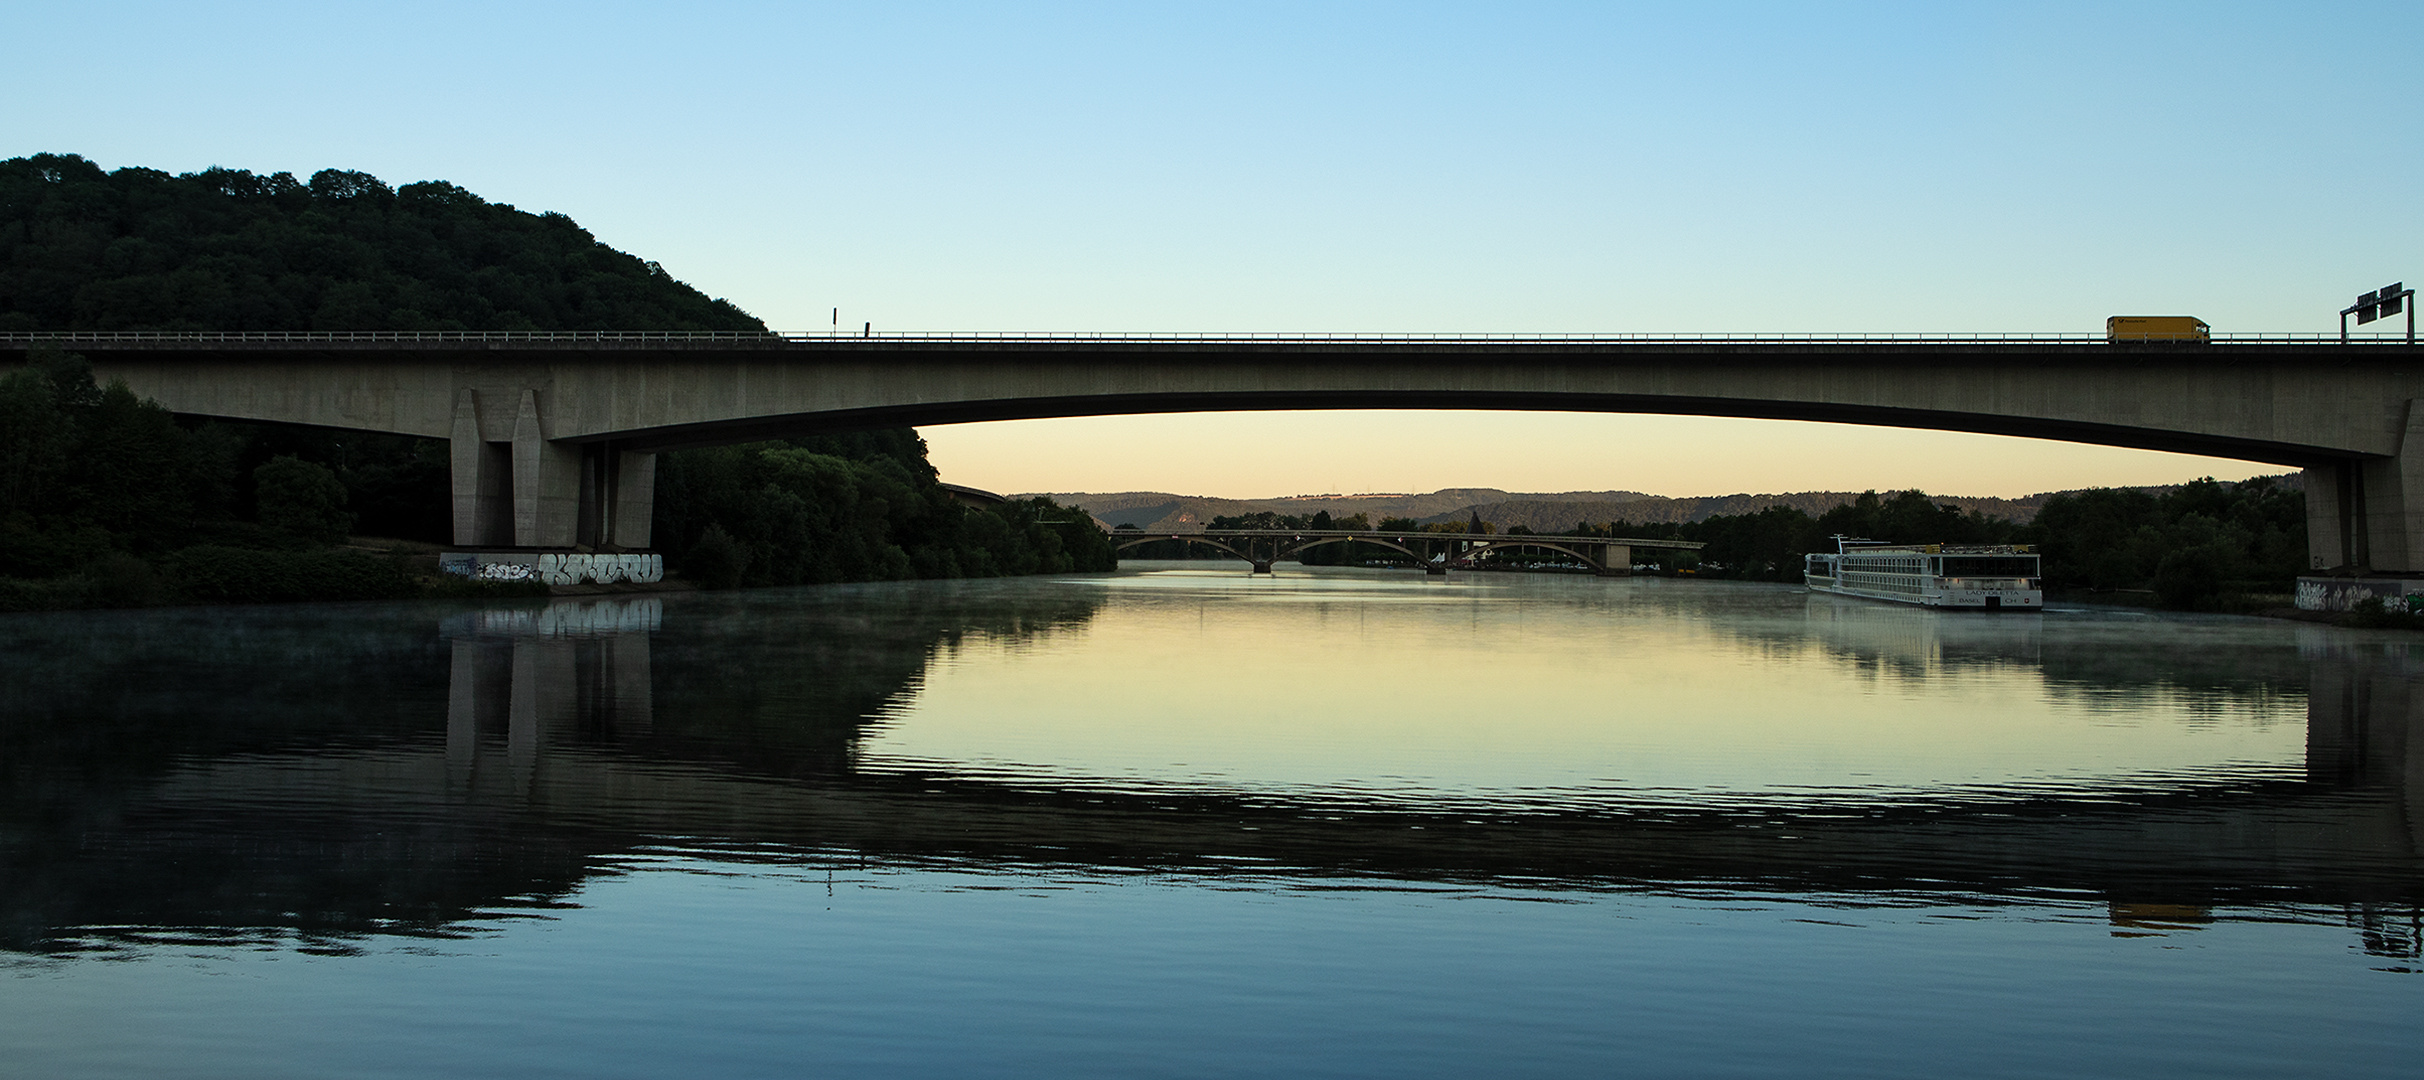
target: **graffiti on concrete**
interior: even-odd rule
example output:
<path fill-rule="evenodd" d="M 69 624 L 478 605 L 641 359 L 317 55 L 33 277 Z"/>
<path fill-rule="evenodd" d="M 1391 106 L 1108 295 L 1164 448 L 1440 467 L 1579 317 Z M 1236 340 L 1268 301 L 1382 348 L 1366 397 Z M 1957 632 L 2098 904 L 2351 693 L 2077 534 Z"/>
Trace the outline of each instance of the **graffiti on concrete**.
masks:
<path fill-rule="evenodd" d="M 2424 615 L 2424 581 L 2393 578 L 2336 578 L 2302 577 L 2298 581 L 2295 597 L 2296 607 L 2303 610 L 2344 612 L 2353 610 L 2358 603 L 2368 599 L 2380 599 L 2386 612 Z"/>
<path fill-rule="evenodd" d="M 498 581 L 538 581 L 551 585 L 631 583 L 655 583 L 663 579 L 663 556 L 656 554 L 616 553 L 496 553 L 448 552 L 440 556 L 440 570 L 481 580 Z"/>
<path fill-rule="evenodd" d="M 663 575 L 662 555 L 652 554 L 616 554 L 548 553 L 537 556 L 537 569 L 539 578 L 549 584 L 611 583 L 622 582 L 654 583 L 661 580 Z"/>

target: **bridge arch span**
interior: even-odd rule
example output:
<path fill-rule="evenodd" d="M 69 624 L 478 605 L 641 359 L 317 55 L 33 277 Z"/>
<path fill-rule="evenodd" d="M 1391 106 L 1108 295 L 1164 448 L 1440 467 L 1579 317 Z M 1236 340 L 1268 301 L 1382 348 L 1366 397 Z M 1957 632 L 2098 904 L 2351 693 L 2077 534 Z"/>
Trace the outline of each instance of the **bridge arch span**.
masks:
<path fill-rule="evenodd" d="M 1521 534 L 1492 539 L 1485 547 L 1467 552 L 1466 557 L 1468 561 L 1503 548 L 1527 548 L 1555 551 L 1576 559 L 1604 574 L 1616 570 L 1607 559 L 1587 554 L 1571 546 L 1555 542 L 1526 540 Z M 1629 545 L 1613 545 L 1627 548 L 1628 556 L 1624 570 L 1630 570 Z"/>
<path fill-rule="evenodd" d="M 1269 560 L 1259 560 L 1220 540 L 1183 534 L 1155 534 L 1127 540 L 1117 540 L 1115 534 L 1114 552 L 1124 551 L 1147 543 L 1175 541 L 1215 548 L 1256 566 L 1266 565 Z"/>
<path fill-rule="evenodd" d="M 1338 543 L 1367 543 L 1397 551 L 1420 562 L 1426 558 L 1423 554 L 1392 540 L 1375 535 L 1356 535 L 1354 536 L 1319 537 L 1286 549 L 1280 554 L 1281 558 L 1294 556 L 1316 547 Z"/>

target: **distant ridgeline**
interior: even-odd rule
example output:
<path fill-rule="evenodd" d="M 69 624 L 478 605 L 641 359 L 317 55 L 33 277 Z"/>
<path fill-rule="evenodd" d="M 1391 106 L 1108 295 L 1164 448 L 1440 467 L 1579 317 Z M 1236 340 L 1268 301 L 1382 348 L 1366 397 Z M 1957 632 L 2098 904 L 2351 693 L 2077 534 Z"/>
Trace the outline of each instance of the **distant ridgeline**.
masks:
<path fill-rule="evenodd" d="M 1474 516 L 1503 530 L 1520 527 L 1539 533 L 1566 532 L 1576 522 L 1624 521 L 1687 524 L 1715 517 L 1748 515 L 1781 505 L 1815 518 L 1859 500 L 1860 492 L 1832 491 L 1706 496 L 1676 498 L 1622 490 L 1543 493 L 1515 493 L 1493 488 L 1451 488 L 1425 494 L 1308 495 L 1258 499 L 1232 499 L 1158 492 L 1052 493 L 1056 501 L 1085 504 L 1106 527 L 1128 525 L 1150 532 L 1195 527 L 1219 517 L 1240 517 L 1261 512 L 1305 518 L 1320 512 L 1341 520 L 1359 514 L 1372 521 L 1403 517 L 1422 525 L 1461 524 Z M 2073 492 L 2048 492 L 2014 498 L 1929 495 L 1934 504 L 2026 525 L 2051 500 Z M 2275 485 L 2292 492 L 2302 490 L 2299 473 L 2273 477 Z M 2134 489 L 2160 496 L 2177 485 Z"/>
<path fill-rule="evenodd" d="M 672 278 L 659 266 L 606 246 L 563 214 L 528 214 L 438 180 L 391 187 L 366 173 L 324 169 L 307 180 L 218 168 L 178 176 L 139 167 L 108 171 L 74 154 L 0 160 L 0 330 L 764 330 L 757 318 Z M 189 601 L 292 600 L 401 596 L 446 587 L 415 561 L 342 548 L 349 534 L 444 543 L 450 536 L 448 448 L 442 442 L 371 433 L 173 419 L 157 406 L 95 383 L 79 357 L 54 352 L 0 378 L 0 610 Z M 985 511 L 964 509 L 940 487 L 917 434 L 903 429 L 664 454 L 654 534 L 674 571 L 717 586 L 1110 569 L 1110 546 L 1046 498 Z"/>

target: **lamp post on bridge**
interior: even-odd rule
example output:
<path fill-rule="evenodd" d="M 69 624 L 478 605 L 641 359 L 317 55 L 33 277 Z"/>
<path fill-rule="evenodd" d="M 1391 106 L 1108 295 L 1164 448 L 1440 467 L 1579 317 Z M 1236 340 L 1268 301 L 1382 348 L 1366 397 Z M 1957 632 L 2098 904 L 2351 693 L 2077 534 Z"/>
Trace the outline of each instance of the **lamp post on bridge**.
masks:
<path fill-rule="evenodd" d="M 2398 315 L 2403 309 L 2407 317 L 2406 342 L 2411 345 L 2415 343 L 2416 319 L 2413 289 L 2405 288 L 2401 282 L 2395 282 L 2377 291 L 2369 291 L 2359 295 L 2356 303 L 2340 312 L 2340 336 L 2343 344 L 2348 342 L 2348 318 L 2353 313 L 2360 325 L 2382 318 Z"/>

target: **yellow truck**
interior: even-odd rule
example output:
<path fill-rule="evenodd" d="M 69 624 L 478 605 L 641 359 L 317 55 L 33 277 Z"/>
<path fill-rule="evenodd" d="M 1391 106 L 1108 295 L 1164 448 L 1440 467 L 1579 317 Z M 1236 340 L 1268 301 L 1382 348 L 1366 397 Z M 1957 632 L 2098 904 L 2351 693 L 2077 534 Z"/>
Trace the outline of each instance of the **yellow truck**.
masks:
<path fill-rule="evenodd" d="M 2140 342 L 2210 343 L 2210 327 L 2203 320 L 2190 316 L 2112 316 L 2107 319 L 2107 343 Z"/>

